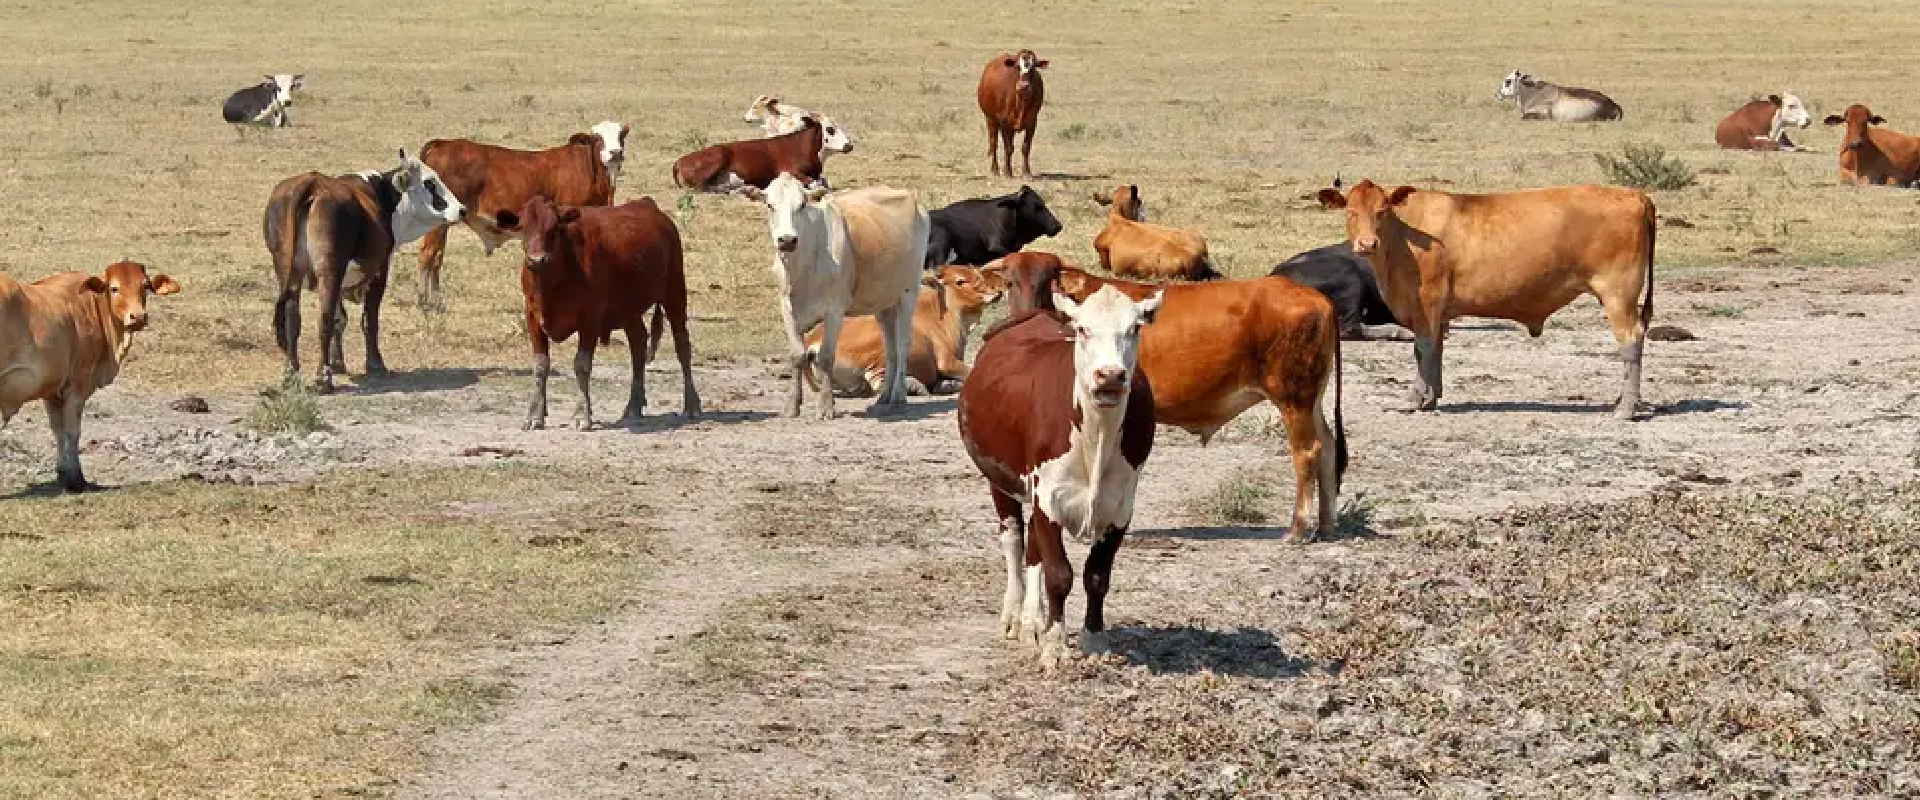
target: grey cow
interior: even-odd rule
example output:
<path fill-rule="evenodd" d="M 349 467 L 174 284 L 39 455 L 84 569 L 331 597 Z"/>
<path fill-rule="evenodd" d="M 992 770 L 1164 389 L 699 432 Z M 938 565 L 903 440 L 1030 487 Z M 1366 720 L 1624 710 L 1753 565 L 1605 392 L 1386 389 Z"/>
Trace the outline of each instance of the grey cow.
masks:
<path fill-rule="evenodd" d="M 1496 98 L 1517 100 L 1522 120 L 1544 120 L 1562 122 L 1616 121 L 1622 119 L 1624 112 L 1620 105 L 1600 92 L 1578 87 L 1565 87 L 1542 80 L 1515 69 L 1504 78 L 1496 94 Z"/>

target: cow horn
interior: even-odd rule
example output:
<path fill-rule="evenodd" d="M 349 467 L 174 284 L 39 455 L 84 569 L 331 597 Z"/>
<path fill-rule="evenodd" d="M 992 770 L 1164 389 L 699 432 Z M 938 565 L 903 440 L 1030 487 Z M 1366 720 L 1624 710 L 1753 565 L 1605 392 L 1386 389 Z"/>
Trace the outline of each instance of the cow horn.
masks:
<path fill-rule="evenodd" d="M 1337 172 L 1332 184 L 1332 188 L 1339 189 L 1343 186 L 1339 173 Z"/>

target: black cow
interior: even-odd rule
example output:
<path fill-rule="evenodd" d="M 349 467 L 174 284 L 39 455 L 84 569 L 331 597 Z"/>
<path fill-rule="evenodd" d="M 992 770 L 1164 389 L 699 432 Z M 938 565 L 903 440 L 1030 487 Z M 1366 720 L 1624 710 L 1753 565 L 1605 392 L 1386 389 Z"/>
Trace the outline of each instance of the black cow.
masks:
<path fill-rule="evenodd" d="M 1057 235 L 1063 228 L 1039 194 L 1029 186 L 1023 185 L 1018 192 L 1003 196 L 960 201 L 929 213 L 931 225 L 925 267 L 930 270 L 947 264 L 981 265 L 1019 251 L 1039 237 Z"/>
<path fill-rule="evenodd" d="M 1339 319 L 1341 338 L 1349 340 L 1402 339 L 1408 336 L 1384 300 L 1367 257 L 1355 255 L 1352 244 L 1344 241 L 1294 255 L 1272 270 L 1270 276 L 1285 277 L 1321 292 L 1333 303 Z M 1374 326 L 1394 326 L 1386 330 L 1369 330 Z"/>
<path fill-rule="evenodd" d="M 237 91 L 223 104 L 222 116 L 227 123 L 261 125 L 272 127 L 286 127 L 292 123 L 287 110 L 293 103 L 292 91 L 303 88 L 304 76 L 297 74 L 266 75 L 266 80 L 259 84 Z"/>

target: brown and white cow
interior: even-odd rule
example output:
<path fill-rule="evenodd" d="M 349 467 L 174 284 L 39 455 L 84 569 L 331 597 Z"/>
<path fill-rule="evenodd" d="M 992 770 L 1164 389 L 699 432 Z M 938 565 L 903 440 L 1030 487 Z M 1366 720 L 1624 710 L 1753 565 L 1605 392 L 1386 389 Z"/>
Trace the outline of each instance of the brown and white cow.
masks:
<path fill-rule="evenodd" d="M 999 272 L 949 264 L 922 279 L 930 290 L 920 295 L 914 311 L 911 342 L 907 356 L 906 390 L 909 395 L 953 394 L 970 371 L 964 356 L 969 335 L 988 307 L 1002 297 L 1006 283 Z M 884 334 L 875 317 L 863 316 L 848 319 L 842 328 L 830 381 L 833 393 L 841 397 L 870 397 L 886 385 Z M 824 331 L 818 326 L 806 335 L 808 350 L 816 359 Z"/>
<path fill-rule="evenodd" d="M 1518 321 L 1536 338 L 1542 334 L 1547 318 L 1582 294 L 1592 294 L 1602 303 L 1626 369 L 1615 415 L 1630 420 L 1638 407 L 1644 337 L 1652 315 L 1656 207 L 1643 192 L 1617 187 L 1574 186 L 1485 195 L 1456 194 L 1401 186 L 1389 191 L 1365 179 L 1344 195 L 1335 187 L 1318 194 L 1325 207 L 1346 210 L 1346 228 L 1355 252 L 1370 259 L 1385 299 L 1398 321 L 1414 333 L 1418 370 L 1409 410 L 1435 408 L 1442 393 L 1442 352 L 1449 321 L 1466 315 Z"/>
<path fill-rule="evenodd" d="M 789 134 L 800 130 L 809 118 L 816 120 L 822 129 L 822 160 L 833 154 L 844 154 L 852 152 L 853 144 L 850 134 L 830 117 L 786 103 L 776 97 L 761 94 L 750 106 L 744 118 L 745 122 L 762 126 L 769 137 Z"/>
<path fill-rule="evenodd" d="M 445 184 L 466 207 L 478 210 L 500 209 L 517 210 L 537 194 L 564 205 L 603 206 L 613 203 L 617 181 L 624 162 L 628 125 L 607 121 L 594 125 L 590 132 L 573 134 L 564 145 L 539 151 L 528 151 L 477 143 L 464 139 L 438 139 L 430 141 L 420 150 L 420 159 L 438 172 Z M 422 307 L 438 307 L 441 301 L 441 272 L 448 232 L 446 225 L 424 237 L 419 255 L 420 299 Z M 480 239 L 486 255 L 491 256 L 497 248 L 514 237 L 482 213 L 469 216 L 466 224 Z"/>
<path fill-rule="evenodd" d="M 1786 132 L 1789 127 L 1806 129 L 1811 123 L 1811 117 L 1802 100 L 1794 94 L 1787 93 L 1749 102 L 1733 112 L 1719 123 L 1715 131 L 1715 140 L 1720 147 L 1727 149 L 1773 151 L 1799 151 L 1805 149 L 1793 142 Z"/>
<path fill-rule="evenodd" d="M 346 371 L 340 342 L 345 318 L 343 302 L 348 292 L 359 294 L 364 308 L 362 319 L 368 376 L 381 376 L 387 371 L 379 349 L 379 316 L 394 248 L 463 218 L 468 209 L 441 182 L 435 170 L 400 150 L 400 166 L 386 172 L 369 171 L 335 178 L 311 171 L 290 177 L 274 187 L 263 217 L 263 233 L 280 289 L 273 316 L 274 338 L 285 354 L 288 378 L 299 373 L 300 298 L 303 287 L 316 288 L 319 297 L 321 357 L 315 387 L 318 392 L 332 391 L 334 373 Z"/>
<path fill-rule="evenodd" d="M 27 402 L 42 400 L 54 435 L 57 453 L 56 480 L 65 491 L 80 492 L 90 488 L 78 459 L 84 406 L 94 392 L 113 383 L 130 350 L 134 333 L 148 326 L 147 297 L 177 293 L 181 287 L 165 274 L 150 275 L 143 264 L 125 261 L 109 265 L 100 277 L 80 272 L 60 273 L 26 285 L 0 273 L 0 428 L 7 424 Z"/>
<path fill-rule="evenodd" d="M 1197 233 L 1147 223 L 1139 187 L 1130 184 L 1116 187 L 1111 193 L 1094 193 L 1093 200 L 1110 209 L 1106 226 L 1095 238 L 1093 244 L 1101 267 L 1121 277 L 1160 281 L 1175 279 L 1197 281 L 1223 277 L 1214 267 L 1209 257 L 1205 240 Z"/>
<path fill-rule="evenodd" d="M 676 186 L 714 193 L 728 193 L 749 186 L 764 190 L 781 174 L 791 174 L 810 184 L 824 185 L 823 166 L 824 129 L 816 117 L 803 118 L 800 129 L 785 135 L 713 145 L 683 156 L 673 166 L 673 178 Z"/>
<path fill-rule="evenodd" d="M 1920 138 L 1878 127 L 1886 121 L 1861 104 L 1853 104 L 1846 109 L 1843 115 L 1830 115 L 1824 121 L 1827 126 L 1845 125 L 1845 134 L 1839 153 L 1840 178 L 1842 182 L 1869 185 L 1912 186 L 1920 175 Z"/>
<path fill-rule="evenodd" d="M 1007 571 L 1000 621 L 1003 635 L 1038 644 L 1041 666 L 1054 669 L 1065 657 L 1064 605 L 1074 577 L 1064 549 L 1062 529 L 1094 542 L 1085 565 L 1086 610 L 1082 646 L 1094 650 L 1093 637 L 1104 629 L 1103 609 L 1114 557 L 1131 523 L 1138 478 L 1153 445 L 1155 404 L 1149 378 L 1136 365 L 1142 327 L 1149 330 L 1162 301 L 1155 297 L 1137 301 L 1106 287 L 1078 303 L 1064 296 L 1050 299 L 1060 314 L 1034 309 L 999 326 L 988 337 L 959 396 L 957 416 L 963 445 L 988 482 Z"/>
<path fill-rule="evenodd" d="M 662 314 L 671 329 L 683 380 L 683 414 L 690 419 L 699 416 L 700 402 L 692 380 L 687 294 L 681 238 L 671 219 L 648 196 L 614 207 L 561 206 L 538 194 L 516 211 L 495 210 L 497 224 L 521 237 L 527 251 L 521 274 L 528 336 L 534 355 L 534 390 L 524 428 L 534 430 L 546 427 L 550 344 L 579 335 L 573 371 L 582 397 L 573 417 L 575 430 L 589 430 L 593 424 L 590 386 L 593 357 L 598 345 L 610 342 L 612 331 L 624 331 L 630 351 L 631 375 L 629 399 L 617 426 L 638 423 L 646 406 L 645 367 L 658 343 Z M 646 312 L 653 308 L 653 347 L 649 347 Z"/>
<path fill-rule="evenodd" d="M 1296 476 L 1296 495 L 1287 541 L 1297 543 L 1332 533 L 1337 522 L 1338 489 L 1348 461 L 1342 409 L 1339 322 L 1331 302 L 1320 292 L 1280 277 L 1163 286 L 1102 278 L 1068 267 L 1048 253 L 1017 253 L 1001 261 L 1008 274 L 1010 315 L 1050 302 L 1054 288 L 1081 299 L 1107 285 L 1137 299 L 1158 295 L 1164 299 L 1157 322 L 1146 330 L 1141 340 L 1140 367 L 1153 383 L 1156 421 L 1200 435 L 1203 444 L 1230 421 L 1264 399 L 1280 411 Z M 1321 407 L 1330 387 L 1333 393 L 1334 421 L 1330 429 Z M 1317 529 L 1307 526 L 1309 509 L 1317 509 Z"/>
<path fill-rule="evenodd" d="M 985 117 L 989 141 L 990 170 L 994 176 L 1002 175 L 1002 164 L 997 153 L 1002 145 L 1005 151 L 1004 175 L 1012 177 L 1013 140 L 1016 133 L 1025 132 L 1021 150 L 1022 174 L 1030 179 L 1033 175 L 1030 162 L 1031 145 L 1037 128 L 1037 117 L 1044 102 L 1045 86 L 1040 70 L 1048 66 L 1049 60 L 1039 59 L 1033 51 L 1024 49 L 1015 54 L 1002 53 L 989 60 L 984 69 L 976 92 L 978 104 Z"/>

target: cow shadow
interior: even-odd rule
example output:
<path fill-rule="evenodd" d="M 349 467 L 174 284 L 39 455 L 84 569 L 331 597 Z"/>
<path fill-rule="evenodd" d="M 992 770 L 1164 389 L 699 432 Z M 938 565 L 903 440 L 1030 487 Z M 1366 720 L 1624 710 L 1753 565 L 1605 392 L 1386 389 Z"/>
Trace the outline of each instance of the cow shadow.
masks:
<path fill-rule="evenodd" d="M 1310 660 L 1289 656 L 1271 632 L 1255 628 L 1241 627 L 1231 631 L 1217 631 L 1189 626 L 1118 626 L 1096 635 L 1098 644 L 1092 650 L 1116 655 L 1128 666 L 1143 666 L 1156 675 L 1210 673 L 1240 677 L 1277 679 L 1298 677 L 1315 668 Z M 1083 642 L 1088 641 L 1086 632 L 1082 632 Z"/>
<path fill-rule="evenodd" d="M 1564 402 L 1560 403 L 1532 401 L 1474 401 L 1441 406 L 1437 411 L 1441 413 L 1469 413 L 1482 412 L 1513 413 L 1518 412 L 1610 415 L 1614 407 L 1612 402 Z M 1724 410 L 1743 410 L 1750 407 L 1748 403 L 1711 399 L 1694 399 L 1659 405 L 1643 405 L 1638 418 L 1646 418 L 1710 412 Z"/>
<path fill-rule="evenodd" d="M 383 376 L 360 375 L 352 385 L 336 387 L 333 393 L 337 395 L 368 396 L 392 394 L 452 391 L 478 385 L 483 374 L 514 374 L 513 370 L 458 368 L 423 368 L 414 370 L 390 372 Z M 531 376 L 531 370 L 518 370 L 523 376 Z"/>
<path fill-rule="evenodd" d="M 870 405 L 856 412 L 852 416 L 880 421 L 909 422 L 920 421 L 954 410 L 957 406 L 957 395 L 942 395 L 923 399 L 917 403 L 912 399 L 903 407 L 880 409 Z"/>
<path fill-rule="evenodd" d="M 677 411 L 659 411 L 651 413 L 634 423 L 619 425 L 609 422 L 595 422 L 599 429 L 637 434 L 659 433 L 706 423 L 729 425 L 757 422 L 772 419 L 775 415 L 769 412 L 748 410 L 738 411 L 725 411 L 703 410 L 697 419 L 690 420 Z"/>
<path fill-rule="evenodd" d="M 68 492 L 56 481 L 51 480 L 43 482 L 30 483 L 22 487 L 16 492 L 6 495 L 0 495 L 0 500 L 50 499 L 76 494 L 83 495 L 108 493 L 120 490 L 122 486 L 89 483 L 84 491 L 79 493 Z"/>
<path fill-rule="evenodd" d="M 1224 525 L 1171 529 L 1130 531 L 1129 537 L 1150 536 L 1199 542 L 1214 541 L 1272 541 L 1279 543 L 1287 534 L 1290 528 L 1283 526 L 1237 526 Z M 1316 536 L 1308 544 L 1315 544 L 1344 541 L 1380 539 L 1387 537 L 1369 522 L 1354 522 L 1341 519 L 1330 534 Z"/>
<path fill-rule="evenodd" d="M 1042 171 L 1035 174 L 1031 180 L 1046 180 L 1070 182 L 1072 181 L 1113 180 L 1113 175 L 1106 173 L 1088 173 L 1084 174 L 1061 172 L 1050 172 Z"/>

